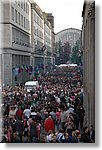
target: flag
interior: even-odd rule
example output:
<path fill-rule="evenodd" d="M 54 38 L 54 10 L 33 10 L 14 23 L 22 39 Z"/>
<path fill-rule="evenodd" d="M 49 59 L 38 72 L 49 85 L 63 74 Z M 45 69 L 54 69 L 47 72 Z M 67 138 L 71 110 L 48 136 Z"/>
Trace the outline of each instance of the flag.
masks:
<path fill-rule="evenodd" d="M 19 68 L 12 68 L 12 70 L 13 76 L 17 76 L 18 74 L 18 72 Z"/>
<path fill-rule="evenodd" d="M 41 65 L 39 63 L 38 66 L 39 70 L 41 67 Z"/>
<path fill-rule="evenodd" d="M 26 67 L 24 65 L 24 76 L 26 76 Z"/>
<path fill-rule="evenodd" d="M 33 72 L 33 68 L 30 64 L 29 68 L 29 72 Z"/>
<path fill-rule="evenodd" d="M 37 67 L 35 65 L 34 70 L 35 72 Z"/>
<path fill-rule="evenodd" d="M 15 75 L 15 68 L 12 68 L 12 73 L 14 77 Z"/>
<path fill-rule="evenodd" d="M 21 65 L 21 71 L 25 70 L 24 69 L 24 65 Z"/>
<path fill-rule="evenodd" d="M 41 67 L 43 70 L 44 68 L 44 64 L 42 62 Z"/>
<path fill-rule="evenodd" d="M 19 65 L 18 72 L 19 73 L 21 73 L 21 67 Z"/>
<path fill-rule="evenodd" d="M 29 68 L 27 64 L 26 69 L 27 74 L 29 72 Z"/>

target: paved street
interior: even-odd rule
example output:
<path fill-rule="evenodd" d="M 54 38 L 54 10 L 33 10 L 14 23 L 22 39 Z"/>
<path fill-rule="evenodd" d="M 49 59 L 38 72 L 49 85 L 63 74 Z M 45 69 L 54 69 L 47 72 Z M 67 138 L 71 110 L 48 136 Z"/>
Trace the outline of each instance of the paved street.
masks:
<path fill-rule="evenodd" d="M 90 128 L 83 128 L 83 123 L 85 112 L 83 106 L 83 97 L 82 72 L 81 67 L 77 67 L 67 67 L 57 68 L 52 71 L 41 76 L 36 78 L 40 85 L 37 89 L 29 92 L 26 91 L 24 86 L 7 87 L 3 89 L 3 101 L 2 108 L 4 127 L 3 125 L 4 135 L 4 142 L 32 142 L 61 143 L 73 143 L 84 142 L 84 132 Z M 88 138 L 87 142 L 91 142 Z"/>
<path fill-rule="evenodd" d="M 38 0 L 15 0 L 13 1 L 7 0 L 7 3 L 0 1 L 0 15 L 0 26 L 0 102 L 0 142 L 3 143 L 95 143 L 95 1 L 91 1 L 81 0 L 72 2 L 60 0 L 58 4 L 52 1 Z"/>

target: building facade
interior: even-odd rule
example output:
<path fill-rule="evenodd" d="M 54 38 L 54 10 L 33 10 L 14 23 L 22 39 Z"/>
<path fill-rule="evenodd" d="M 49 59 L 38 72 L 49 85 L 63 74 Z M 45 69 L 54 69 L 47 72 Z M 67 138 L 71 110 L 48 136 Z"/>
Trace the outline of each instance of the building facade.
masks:
<path fill-rule="evenodd" d="M 23 71 L 22 74 L 18 74 L 18 76 L 13 76 L 13 74 L 12 69 L 18 67 L 23 64 L 24 65 L 30 65 L 31 61 L 31 46 L 30 48 L 31 42 L 31 24 L 30 17 L 31 19 L 30 1 L 26 0 L 24 1 L 20 1 L 14 0 L 16 1 L 10 1 L 2 2 L 1 8 L 2 10 L 2 18 L 0 22 L 0 23 L 2 26 L 2 40 L 1 38 L 2 46 L 2 81 L 4 85 L 11 85 L 16 83 L 17 82 L 23 82 L 29 79 L 29 75 L 26 74 L 24 78 Z"/>
<path fill-rule="evenodd" d="M 51 25 L 51 42 L 52 48 L 51 59 L 51 63 L 54 64 L 55 64 L 56 51 L 55 50 L 55 39 L 54 26 L 54 15 L 53 17 L 52 13 L 47 13 L 47 19 L 50 23 Z"/>
<path fill-rule="evenodd" d="M 76 43 L 76 41 L 79 41 L 81 36 L 81 30 L 73 28 L 69 28 L 64 30 L 63 30 L 59 32 L 55 35 L 56 51 L 57 55 L 56 53 L 56 64 L 64 63 L 68 63 L 65 61 L 67 60 L 69 62 L 72 56 L 72 51 L 74 50 L 72 50 Z M 67 49 L 70 49 L 70 56 L 67 56 L 68 50 L 67 51 L 64 47 L 66 46 L 64 45 L 67 45 Z M 66 60 L 65 58 L 65 51 L 66 53 Z"/>
<path fill-rule="evenodd" d="M 85 120 L 85 124 L 92 124 L 95 128 L 95 2 L 93 1 L 87 2 L 89 1 L 85 1 L 83 7 L 82 17 L 83 17 L 82 33 L 82 37 L 83 55 L 83 70 L 84 70 L 83 74 L 83 78 L 84 84 L 83 82 L 84 90 L 84 105 L 86 113 Z"/>
<path fill-rule="evenodd" d="M 46 66 L 48 64 L 51 63 L 52 59 L 52 52 L 53 54 L 52 45 L 52 28 L 51 24 L 47 19 L 47 13 L 43 12 L 44 18 L 44 38 L 45 36 L 44 41 L 45 50 L 44 53 L 44 62 Z"/>
<path fill-rule="evenodd" d="M 51 13 L 50 15 L 51 17 L 49 21 L 48 18 L 48 14 L 42 11 L 40 7 L 34 2 L 31 4 L 31 19 L 32 17 L 31 22 L 32 22 L 31 25 L 31 32 L 32 30 L 31 35 L 32 47 L 34 50 L 34 62 L 35 66 L 39 65 L 40 64 L 44 64 L 44 73 L 46 70 L 46 66 L 50 63 L 54 64 L 54 60 L 53 62 L 54 57 L 53 53 L 54 45 L 53 43 L 55 43 L 55 38 L 52 37 L 52 33 L 54 32 L 54 22 L 52 26 L 51 22 L 52 23 L 54 19 L 54 18 Z"/>
<path fill-rule="evenodd" d="M 30 74 L 27 70 L 28 66 L 33 66 L 33 67 L 39 64 L 39 63 L 43 63 L 45 66 L 49 61 L 52 62 L 48 59 L 53 59 L 53 55 L 52 54 L 53 50 L 52 45 L 52 28 L 50 23 L 47 19 L 45 24 L 45 22 L 43 13 L 39 6 L 32 0 L 19 0 L 9 1 L 9 0 L 5 2 L 4 1 L 0 2 L 1 3 L 2 15 L 2 19 L 0 19 L 0 24 L 2 27 L 2 38 L 0 39 L 2 44 L 2 54 L 1 58 L 2 62 L 2 81 L 4 85 L 14 85 L 17 83 L 24 82 L 30 79 L 34 76 L 34 73 Z M 48 51 L 51 52 L 51 55 L 45 54 L 45 52 L 48 53 Z M 21 73 L 18 73 L 14 71 L 18 71 L 14 69 L 19 69 L 17 70 Z M 47 60 L 45 58 L 46 56 Z"/>
<path fill-rule="evenodd" d="M 31 6 L 31 19 L 32 17 L 31 22 L 32 22 L 31 25 L 31 32 L 32 30 L 31 34 L 31 38 L 33 51 L 34 52 L 33 55 L 34 65 L 36 66 L 41 63 L 43 64 L 44 60 L 43 59 L 43 49 L 42 51 L 44 44 L 44 24 L 43 13 L 39 6 L 35 3 L 32 3 Z"/>
<path fill-rule="evenodd" d="M 72 28 L 68 28 L 68 29 L 63 30 L 59 32 L 55 35 L 55 41 L 56 43 L 60 41 L 61 41 L 62 45 L 64 45 L 64 43 L 69 42 L 71 46 L 72 49 L 75 44 L 78 39 L 79 41 L 79 39 L 81 35 L 81 30 Z"/>

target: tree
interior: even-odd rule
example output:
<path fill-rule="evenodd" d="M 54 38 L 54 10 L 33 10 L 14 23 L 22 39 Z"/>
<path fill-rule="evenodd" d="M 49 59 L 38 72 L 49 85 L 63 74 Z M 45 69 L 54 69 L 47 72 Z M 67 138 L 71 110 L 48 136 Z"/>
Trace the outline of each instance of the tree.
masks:
<path fill-rule="evenodd" d="M 69 42 L 65 42 L 67 43 L 64 43 L 63 50 L 63 55 L 65 59 L 65 64 L 68 60 L 69 62 L 71 50 L 71 46 L 70 46 Z"/>
<path fill-rule="evenodd" d="M 81 54 L 82 56 L 81 49 L 81 43 L 80 38 L 77 42 L 76 40 L 76 43 L 72 50 L 71 62 L 74 63 L 78 64 L 81 63 Z"/>
<path fill-rule="evenodd" d="M 63 50 L 62 44 L 60 40 L 57 42 L 56 43 L 56 49 L 55 47 L 56 51 L 56 60 L 55 60 L 57 65 L 59 65 L 61 63 L 60 60 L 61 53 Z"/>
<path fill-rule="evenodd" d="M 56 43 L 56 52 L 57 50 L 56 64 L 68 63 L 66 62 L 69 61 L 70 57 L 71 47 L 69 43 L 69 42 L 64 43 L 64 45 L 62 45 L 61 41 L 60 41 Z"/>

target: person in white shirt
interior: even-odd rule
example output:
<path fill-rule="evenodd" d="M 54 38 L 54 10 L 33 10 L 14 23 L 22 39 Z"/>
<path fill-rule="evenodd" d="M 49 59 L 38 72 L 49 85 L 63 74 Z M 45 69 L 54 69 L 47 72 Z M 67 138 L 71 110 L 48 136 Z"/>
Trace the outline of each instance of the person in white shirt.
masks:
<path fill-rule="evenodd" d="M 30 108 L 26 108 L 23 112 L 24 116 L 28 118 L 28 120 L 31 114 L 31 112 Z"/>
<path fill-rule="evenodd" d="M 17 108 L 15 109 L 12 105 L 10 112 L 9 111 L 9 116 L 10 118 L 14 118 L 16 114 L 17 110 Z"/>

